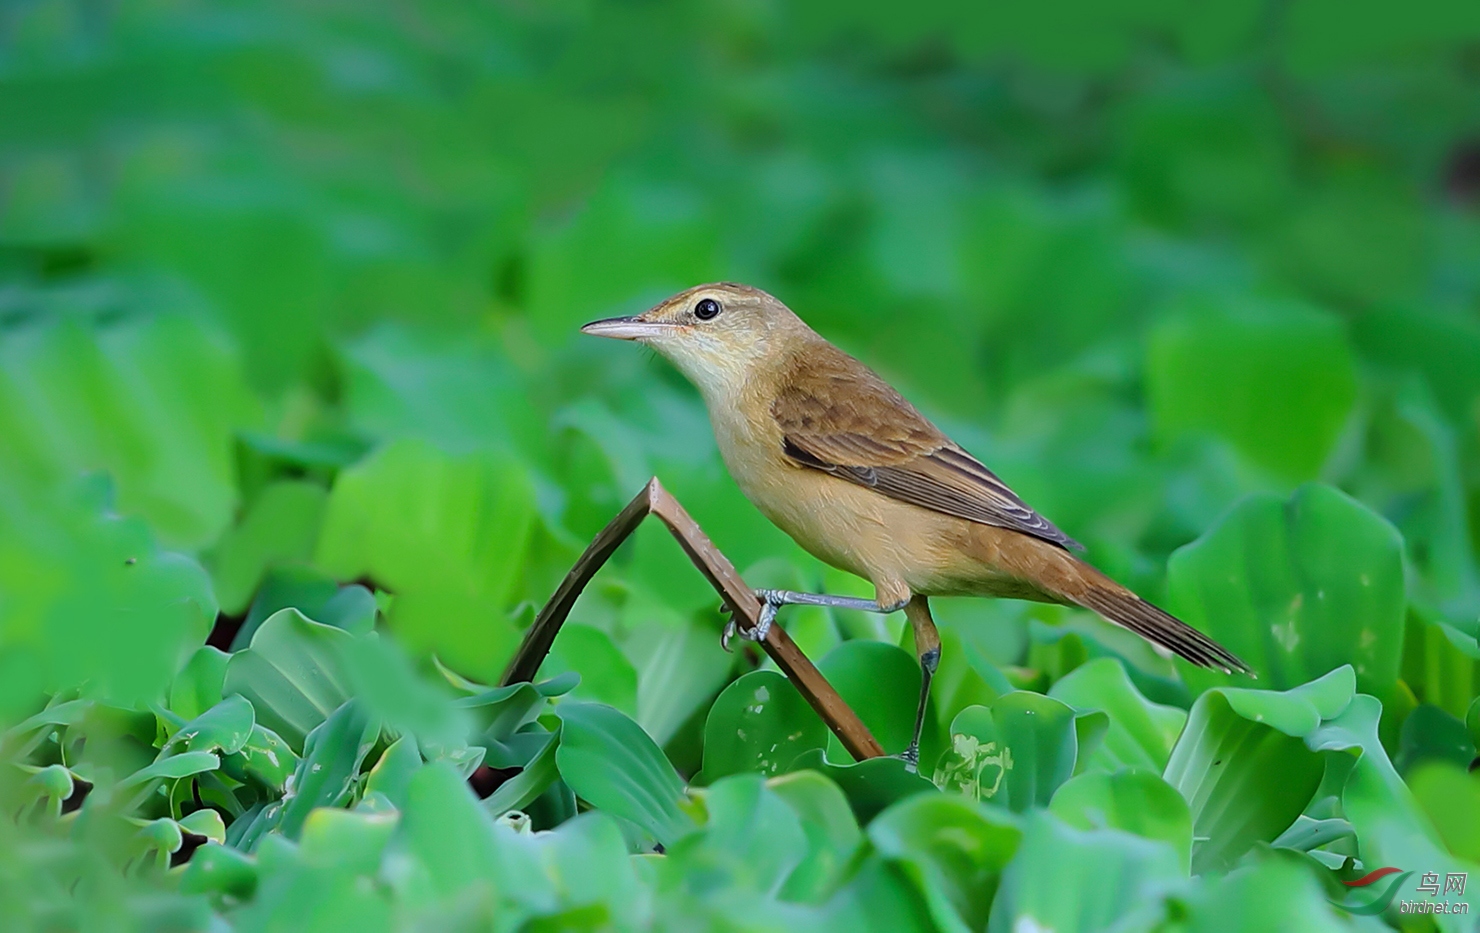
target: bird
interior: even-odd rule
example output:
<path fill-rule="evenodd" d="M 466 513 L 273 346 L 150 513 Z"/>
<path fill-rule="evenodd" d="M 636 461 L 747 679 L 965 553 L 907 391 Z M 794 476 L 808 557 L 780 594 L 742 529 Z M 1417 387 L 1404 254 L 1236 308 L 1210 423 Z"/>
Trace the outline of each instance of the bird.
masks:
<path fill-rule="evenodd" d="M 922 676 L 912 742 L 900 756 L 915 769 L 930 686 L 940 660 L 940 639 L 929 606 L 930 597 L 971 596 L 1016 598 L 1085 608 L 1200 667 L 1252 675 L 1250 667 L 1215 641 L 1108 577 L 1080 557 L 1081 545 L 1024 502 L 1006 483 L 937 427 L 877 373 L 821 336 L 771 293 L 748 285 L 720 282 L 691 287 L 637 315 L 593 321 L 581 329 L 588 335 L 640 342 L 668 360 L 696 387 L 707 409 L 723 462 L 745 496 L 763 515 L 819 560 L 872 582 L 876 599 L 761 589 L 761 618 L 743 637 L 762 640 L 781 605 L 819 605 L 887 613 L 903 610 L 911 626 Z"/>

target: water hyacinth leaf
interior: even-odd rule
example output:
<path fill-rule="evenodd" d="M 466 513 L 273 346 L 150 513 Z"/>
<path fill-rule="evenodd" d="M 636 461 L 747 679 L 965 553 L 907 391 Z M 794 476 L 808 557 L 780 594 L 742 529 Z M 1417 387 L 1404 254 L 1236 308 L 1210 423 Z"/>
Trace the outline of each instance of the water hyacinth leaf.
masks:
<path fill-rule="evenodd" d="M 1476 747 L 1464 723 L 1438 707 L 1427 704 L 1421 704 L 1405 718 L 1401 729 L 1399 750 L 1393 763 L 1400 774 L 1407 776 L 1410 771 L 1423 762 L 1436 760 L 1447 761 L 1462 769 L 1467 769 L 1476 757 Z"/>
<path fill-rule="evenodd" d="M 1283 478 L 1296 481 L 1313 478 L 1324 463 L 1356 399 L 1355 363 L 1339 320 L 1330 315 L 1294 304 L 1282 306 L 1252 305 L 1238 309 L 1201 307 L 1167 318 L 1151 335 L 1147 359 L 1147 395 L 1157 436 L 1165 442 L 1188 433 L 1211 432 L 1231 442 L 1245 457 Z"/>
<path fill-rule="evenodd" d="M 616 645 L 609 634 L 593 626 L 567 622 L 561 629 L 540 669 L 540 676 L 548 678 L 567 671 L 579 673 L 580 682 L 573 692 L 574 698 L 608 704 L 630 716 L 637 714 L 638 677 L 636 669 Z"/>
<path fill-rule="evenodd" d="M 917 659 L 896 646 L 877 641 L 853 640 L 839 645 L 818 663 L 818 668 L 869 728 L 886 752 L 897 754 L 904 751 L 913 734 L 916 707 L 920 691 L 920 671 Z M 939 743 L 928 720 L 922 738 L 921 761 L 930 761 L 938 751 Z M 850 757 L 835 736 L 829 736 L 827 756 L 831 762 L 848 762 Z"/>
<path fill-rule="evenodd" d="M 222 610 L 230 615 L 239 615 L 245 611 L 267 568 L 276 563 L 306 563 L 311 557 L 327 495 L 325 487 L 311 481 L 288 479 L 270 483 L 258 493 L 243 517 L 218 541 L 208 558 Z"/>
<path fill-rule="evenodd" d="M 698 829 L 671 847 L 673 873 L 694 879 L 717 874 L 730 886 L 759 895 L 774 894 L 809 851 L 808 841 L 794 810 L 766 786 L 760 774 L 738 774 L 722 778 L 705 791 L 701 798 L 707 818 Z"/>
<path fill-rule="evenodd" d="M 398 807 L 404 806 L 412 776 L 424 765 L 414 737 L 402 736 L 388 746 L 366 775 L 365 794 L 377 793 L 382 794 Z"/>
<path fill-rule="evenodd" d="M 813 748 L 825 748 L 829 734 L 826 726 L 786 678 L 777 672 L 761 670 L 748 673 L 729 685 L 711 706 L 705 727 L 703 781 L 712 782 L 731 774 L 756 771 L 768 777 L 784 772 L 799 755 Z"/>
<path fill-rule="evenodd" d="M 245 901 L 254 894 L 258 883 L 258 871 L 256 862 L 244 853 L 222 844 L 211 843 L 196 849 L 180 878 L 180 891 L 189 894 L 212 894 Z"/>
<path fill-rule="evenodd" d="M 1438 761 L 1421 764 L 1407 780 L 1415 799 L 1434 825 L 1446 847 L 1454 856 L 1480 865 L 1480 773 L 1470 772 L 1446 762 Z"/>
<path fill-rule="evenodd" d="M 299 842 L 303 859 L 307 863 L 358 873 L 373 874 L 379 865 L 381 857 L 399 822 L 399 815 L 394 812 L 387 814 L 345 810 L 326 806 L 313 810 L 304 821 Z"/>
<path fill-rule="evenodd" d="M 403 439 L 389 444 L 363 461 L 339 473 L 330 494 L 315 557 L 317 565 L 339 579 L 371 578 L 397 595 L 388 622 L 411 651 L 436 653 L 442 660 L 474 676 L 494 678 L 517 646 L 518 637 L 506 610 L 521 570 L 535 516 L 533 484 L 525 467 L 514 458 L 487 452 L 452 457 L 421 440 Z"/>
<path fill-rule="evenodd" d="M 273 731 L 259 724 L 253 726 L 250 736 L 239 752 L 223 759 L 222 766 L 225 772 L 236 780 L 253 783 L 275 793 L 280 793 L 284 790 L 287 779 L 298 769 L 299 757 L 287 743 Z"/>
<path fill-rule="evenodd" d="M 226 757 L 242 750 L 251 736 L 255 723 L 253 707 L 250 702 L 240 695 L 234 695 L 221 701 L 180 728 L 171 738 L 165 750 L 177 747 L 184 751 L 216 751 Z"/>
<path fill-rule="evenodd" d="M 1272 846 L 1279 848 L 1288 848 L 1297 851 L 1308 852 L 1337 840 L 1353 836 L 1354 832 L 1352 825 L 1346 820 L 1338 818 L 1314 819 L 1302 814 L 1292 826 L 1273 841 Z"/>
<path fill-rule="evenodd" d="M 200 836 L 219 844 L 224 844 L 226 840 L 226 827 L 221 815 L 215 810 L 208 807 L 204 807 L 185 816 L 177 821 L 182 830 Z"/>
<path fill-rule="evenodd" d="M 1325 755 L 1305 741 L 1326 721 L 1337 717 L 1352 701 L 1355 683 L 1352 670 L 1345 666 L 1316 681 L 1285 692 L 1220 688 L 1205 692 L 1192 707 L 1186 728 L 1173 750 L 1163 777 L 1190 803 L 1195 837 L 1192 866 L 1195 873 L 1228 868 L 1257 842 L 1271 842 L 1294 823 L 1319 788 L 1326 768 Z"/>
<path fill-rule="evenodd" d="M 1050 688 L 1048 695 L 1080 710 L 1102 710 L 1110 719 L 1103 739 L 1093 750 L 1079 752 L 1085 765 L 1112 771 L 1123 766 L 1149 768 L 1159 771 L 1165 767 L 1173 745 L 1186 720 L 1186 711 L 1152 702 L 1144 697 L 1131 682 L 1121 662 L 1113 658 L 1097 658 L 1077 668 Z"/>
<path fill-rule="evenodd" d="M 234 654 L 228 665 L 224 689 L 225 694 L 239 693 L 251 701 L 258 722 L 283 737 L 295 751 L 302 750 L 306 735 L 342 706 L 350 694 L 344 655 L 352 636 L 340 629 L 314 622 L 291 607 L 272 614 L 253 637 L 250 647 Z"/>
<path fill-rule="evenodd" d="M 986 806 L 959 796 L 938 794 L 913 796 L 886 809 L 869 824 L 867 834 L 877 853 L 901 866 L 930 906 L 931 915 L 940 929 L 954 931 L 984 930 L 1002 871 L 1015 854 L 1023 834 L 1016 821 L 1007 811 Z"/>
<path fill-rule="evenodd" d="M 590 811 L 566 821 L 552 832 L 523 837 L 532 861 L 542 867 L 544 876 L 551 882 L 550 892 L 558 905 L 567 909 L 593 908 L 597 923 L 609 922 L 618 928 L 640 928 L 650 917 L 651 905 L 644 886 L 639 881 L 616 819 L 597 811 Z"/>
<path fill-rule="evenodd" d="M 230 655 L 212 646 L 203 646 L 195 651 L 171 684 L 169 696 L 169 710 L 187 720 L 195 718 L 222 701 L 223 696 L 222 689 Z"/>
<path fill-rule="evenodd" d="M 962 793 L 975 800 L 990 800 L 1020 813 L 1034 806 L 1047 806 L 1055 790 L 1073 774 L 1077 752 L 1077 736 L 1074 710 L 1056 699 L 1027 691 L 1015 691 L 998 698 L 991 707 L 970 707 L 957 716 L 951 727 L 951 748 L 941 756 L 935 772 L 935 782 L 943 788 Z"/>
<path fill-rule="evenodd" d="M 543 747 L 522 768 L 519 772 L 500 785 L 484 802 L 484 806 L 493 816 L 516 810 L 524 810 L 553 784 L 560 776 L 557 765 L 556 752 L 559 746 L 560 733 L 546 734 Z"/>
<path fill-rule="evenodd" d="M 808 853 L 787 879 L 780 893 L 782 900 L 810 903 L 829 892 L 863 839 L 862 834 L 846 796 L 836 784 L 819 772 L 809 770 L 795 772 L 770 779 L 767 787 L 796 812 L 808 842 Z"/>
<path fill-rule="evenodd" d="M 1312 680 L 1346 663 L 1355 669 L 1359 690 L 1381 697 L 1390 696 L 1397 680 L 1404 636 L 1405 590 L 1401 536 L 1385 519 L 1333 487 L 1307 483 L 1286 500 L 1264 493 L 1244 499 L 1202 538 L 1172 554 L 1168 567 L 1168 610 L 1212 637 L 1252 666 L 1264 685 L 1283 690 Z M 1178 666 L 1193 692 L 1231 682 L 1228 676 L 1180 662 Z"/>
<path fill-rule="evenodd" d="M 353 639 L 345 644 L 342 656 L 351 691 L 367 712 L 395 733 L 415 735 L 423 745 L 448 745 L 459 743 L 467 734 L 470 714 L 455 704 L 450 692 L 420 678 L 409 660 L 396 643 L 388 639 L 368 637 Z"/>
<path fill-rule="evenodd" d="M 1300 916 L 1299 928 L 1317 933 L 1334 933 L 1353 929 L 1351 922 L 1331 906 L 1329 897 L 1307 868 L 1270 858 L 1231 873 L 1219 883 L 1193 887 L 1177 899 L 1187 930 L 1197 933 L 1242 930 L 1290 930 L 1290 916 Z M 1384 928 L 1374 923 L 1373 929 Z"/>
<path fill-rule="evenodd" d="M 826 776 L 843 791 L 860 825 L 865 825 L 880 812 L 895 802 L 923 792 L 934 792 L 937 788 L 930 780 L 910 769 L 902 759 L 894 757 L 879 757 L 847 765 L 836 765 L 827 759 L 824 750 L 814 749 L 799 756 L 793 763 L 793 769 L 816 771 Z"/>
<path fill-rule="evenodd" d="M 1175 849 L 1168 844 L 1109 829 L 1085 831 L 1071 828 L 1048 813 L 1039 811 L 1026 816 L 1020 847 L 1003 872 L 987 925 L 988 933 L 1020 933 L 1027 930 L 1052 930 L 1058 933 L 1090 933 L 1119 926 L 1129 929 L 1146 928 L 1162 914 L 1157 892 L 1185 876 Z"/>
<path fill-rule="evenodd" d="M 288 839 L 296 839 L 311 811 L 317 807 L 333 807 L 343 805 L 353 793 L 360 766 L 379 734 L 380 724 L 367 714 L 357 700 L 346 703 L 309 734 L 305 742 L 304 754 L 292 778 L 282 802 L 283 808 L 278 828 Z"/>
<path fill-rule="evenodd" d="M 565 701 L 558 710 L 562 723 L 562 735 L 556 758 L 561 777 L 580 799 L 637 825 L 667 846 L 693 827 L 693 822 L 678 806 L 684 795 L 684 784 L 652 738 L 633 721 L 615 709 L 599 704 Z"/>
<path fill-rule="evenodd" d="M 155 780 L 183 779 L 203 772 L 214 770 L 219 767 L 220 759 L 214 754 L 207 752 L 186 752 L 176 755 L 163 758 L 144 768 L 130 775 L 119 783 L 120 788 L 131 789 Z"/>
<path fill-rule="evenodd" d="M 622 645 L 638 671 L 636 722 L 664 747 L 692 715 L 724 686 L 733 667 L 734 659 L 722 649 L 714 626 L 654 605 L 658 620 L 638 624 Z M 634 601 L 624 611 L 630 618 L 646 610 Z"/>
<path fill-rule="evenodd" d="M 430 763 L 411 778 L 406 807 L 402 815 L 397 844 L 413 861 L 415 872 L 401 881 L 403 896 L 413 903 L 444 898 L 492 896 L 498 891 L 500 878 L 493 822 L 482 809 L 466 782 L 444 763 Z"/>
<path fill-rule="evenodd" d="M 1190 867 L 1192 844 L 1192 820 L 1187 801 L 1156 772 L 1133 768 L 1111 772 L 1088 772 L 1072 778 L 1058 789 L 1050 804 L 1050 811 L 1070 826 L 1080 829 L 1118 829 L 1149 839 L 1166 842 L 1176 850 L 1184 871 Z"/>
<path fill-rule="evenodd" d="M 1436 706 L 1457 717 L 1463 717 L 1480 691 L 1480 646 L 1474 634 L 1463 632 L 1435 613 L 1414 604 L 1408 616 L 1402 662 L 1403 681 L 1422 703 Z"/>

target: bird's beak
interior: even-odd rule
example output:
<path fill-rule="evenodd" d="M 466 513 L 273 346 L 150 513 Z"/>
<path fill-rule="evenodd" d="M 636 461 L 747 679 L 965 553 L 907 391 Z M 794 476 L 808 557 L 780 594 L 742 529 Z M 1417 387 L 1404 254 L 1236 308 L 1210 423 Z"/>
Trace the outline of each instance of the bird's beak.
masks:
<path fill-rule="evenodd" d="M 642 320 L 640 316 L 611 318 L 588 323 L 580 329 L 582 333 L 603 337 L 626 340 L 638 340 L 663 336 L 671 332 L 678 325 L 665 322 L 655 322 Z"/>

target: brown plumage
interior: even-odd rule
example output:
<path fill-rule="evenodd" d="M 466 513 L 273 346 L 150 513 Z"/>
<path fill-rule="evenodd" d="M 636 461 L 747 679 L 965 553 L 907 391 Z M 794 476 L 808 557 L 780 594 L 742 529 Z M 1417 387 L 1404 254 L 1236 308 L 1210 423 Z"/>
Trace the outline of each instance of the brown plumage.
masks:
<path fill-rule="evenodd" d="M 696 384 L 705 400 L 725 464 L 748 498 L 770 519 L 821 560 L 872 580 L 881 608 L 905 605 L 928 676 L 938 643 L 925 599 L 933 595 L 1005 596 L 1082 606 L 1197 664 L 1227 671 L 1249 671 L 1244 663 L 1212 640 L 1135 595 L 1071 553 L 1081 546 L 1025 503 L 1001 479 L 949 438 L 868 367 L 822 339 L 773 296 L 748 286 L 721 283 L 689 289 L 637 317 L 596 322 L 584 328 L 588 333 L 639 340 L 668 358 Z"/>

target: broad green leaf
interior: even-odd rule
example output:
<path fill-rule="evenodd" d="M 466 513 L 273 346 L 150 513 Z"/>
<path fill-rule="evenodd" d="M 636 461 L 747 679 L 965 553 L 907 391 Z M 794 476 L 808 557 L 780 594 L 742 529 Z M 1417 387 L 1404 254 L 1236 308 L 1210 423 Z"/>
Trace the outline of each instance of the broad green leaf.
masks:
<path fill-rule="evenodd" d="M 957 716 L 951 727 L 952 748 L 943 754 L 935 770 L 935 783 L 946 789 L 957 791 L 974 800 L 988 800 L 1021 813 L 1034 806 L 1047 806 L 1055 790 L 1074 773 L 1077 745 L 1074 710 L 1056 699 L 1025 691 L 1015 691 L 998 698 L 991 707 L 969 707 Z"/>
<path fill-rule="evenodd" d="M 344 810 L 326 806 L 312 810 L 303 823 L 299 842 L 303 859 L 307 862 L 363 874 L 373 874 L 380 864 L 382 854 L 396 829 L 399 821 L 397 814 L 378 814 Z"/>
<path fill-rule="evenodd" d="M 1261 684 L 1282 690 L 1314 679 L 1347 663 L 1355 669 L 1359 689 L 1384 698 L 1395 688 L 1402 645 L 1405 597 L 1401 538 L 1387 521 L 1334 488 L 1313 484 L 1300 487 L 1286 502 L 1269 495 L 1254 495 L 1237 504 L 1206 536 L 1174 553 L 1168 567 L 1168 608 L 1191 625 L 1210 635 L 1253 667 Z M 1226 675 L 1179 663 L 1179 667 L 1194 692 L 1231 681 Z"/>
<path fill-rule="evenodd" d="M 1154 703 L 1144 697 L 1131 682 L 1122 663 L 1114 658 L 1097 658 L 1077 668 L 1050 688 L 1048 695 L 1080 710 L 1101 710 L 1109 716 L 1108 728 L 1101 742 L 1087 753 L 1081 748 L 1081 770 L 1087 766 L 1110 771 L 1122 766 L 1150 768 L 1159 771 L 1164 768 L 1174 743 L 1186 720 L 1186 711 Z"/>
<path fill-rule="evenodd" d="M 335 807 L 343 805 L 353 795 L 361 764 L 380 733 L 380 724 L 367 714 L 357 701 L 348 701 L 313 730 L 305 740 L 304 753 L 282 799 L 283 807 L 278 829 L 288 839 L 296 839 L 311 811 L 318 807 Z"/>
<path fill-rule="evenodd" d="M 739 774 L 721 778 L 700 796 L 707 818 L 697 829 L 670 846 L 670 873 L 690 887 L 713 885 L 717 877 L 734 890 L 774 896 L 789 875 L 808 855 L 809 843 L 795 811 L 766 786 L 760 774 Z"/>
<path fill-rule="evenodd" d="M 1015 819 L 1006 811 L 952 795 L 918 795 L 891 806 L 869 823 L 867 834 L 877 853 L 898 864 L 918 887 L 940 929 L 955 931 L 984 930 L 1002 871 L 1016 851 L 1023 834 Z"/>
<path fill-rule="evenodd" d="M 729 685 L 711 706 L 705 729 L 703 779 L 710 783 L 731 774 L 756 771 L 769 777 L 786 771 L 797 756 L 812 748 L 825 748 L 829 733 L 826 726 L 786 678 L 777 672 L 761 670 L 748 673 Z"/>
<path fill-rule="evenodd" d="M 280 793 L 284 790 L 287 780 L 297 770 L 299 758 L 283 739 L 271 730 L 259 725 L 254 725 L 246 742 L 237 754 L 226 757 L 222 763 L 223 770 L 237 780 L 256 783 L 273 792 Z"/>
<path fill-rule="evenodd" d="M 988 933 L 1016 933 L 1028 930 L 1053 930 L 1062 933 L 1089 933 L 1119 924 L 1143 927 L 1159 918 L 1161 909 L 1156 894 L 1184 874 L 1173 846 L 1111 829 L 1083 831 L 1070 828 L 1046 812 L 1034 812 L 1025 818 L 1021 843 L 1002 875 L 987 927 Z"/>
<path fill-rule="evenodd" d="M 595 627 L 576 623 L 566 623 L 559 632 L 549 654 L 540 669 L 540 676 L 547 678 L 569 670 L 580 675 L 580 681 L 573 693 L 574 698 L 604 703 L 620 710 L 631 717 L 637 714 L 638 672 L 617 647 L 607 633 Z"/>
<path fill-rule="evenodd" d="M 1236 930 L 1290 930 L 1290 916 L 1300 916 L 1299 928 L 1317 933 L 1333 933 L 1355 929 L 1349 920 L 1330 905 L 1330 896 L 1314 879 L 1309 869 L 1276 859 L 1263 859 L 1249 867 L 1242 867 L 1217 881 L 1190 888 L 1187 895 L 1177 899 L 1186 929 L 1195 933 L 1218 933 Z"/>
<path fill-rule="evenodd" d="M 377 793 L 382 794 L 398 807 L 404 807 L 411 779 L 423 764 L 415 739 L 410 736 L 402 736 L 388 746 L 366 775 L 365 794 Z"/>
<path fill-rule="evenodd" d="M 516 810 L 523 810 L 560 778 L 556 756 L 561 736 L 557 733 L 550 734 L 544 744 L 531 760 L 526 763 L 518 773 L 501 784 L 484 802 L 485 807 L 493 816 Z"/>
<path fill-rule="evenodd" d="M 251 736 L 255 725 L 253 707 L 249 701 L 239 695 L 234 695 L 223 700 L 183 726 L 172 736 L 166 749 L 177 746 L 185 752 L 208 751 L 218 752 L 223 756 L 230 756 L 242 750 Z"/>
<path fill-rule="evenodd" d="M 327 496 L 325 489 L 316 483 L 302 480 L 279 480 L 261 490 L 242 519 L 219 540 L 209 557 L 217 592 L 224 612 L 235 616 L 245 611 L 267 568 L 279 563 L 307 563 L 312 554 Z"/>
<path fill-rule="evenodd" d="M 250 647 L 233 655 L 227 669 L 224 693 L 245 695 L 255 709 L 257 721 L 287 740 L 296 751 L 302 749 L 306 735 L 341 707 L 350 694 L 350 682 L 344 657 L 352 637 L 341 629 L 313 622 L 294 609 L 285 609 L 273 614 L 254 635 Z"/>
<path fill-rule="evenodd" d="M 177 821 L 182 830 L 205 837 L 210 841 L 220 844 L 225 844 L 226 831 L 224 821 L 217 811 L 208 807 L 204 807 L 191 813 Z"/>
<path fill-rule="evenodd" d="M 923 792 L 935 792 L 936 785 L 907 766 L 902 759 L 895 757 L 879 757 L 845 765 L 833 764 L 821 749 L 814 749 L 799 756 L 791 766 L 797 770 L 813 770 L 825 775 L 843 791 L 860 825 L 865 825 L 880 812 L 895 802 Z"/>
<path fill-rule="evenodd" d="M 817 771 L 794 772 L 770 779 L 766 786 L 796 812 L 809 845 L 808 853 L 787 878 L 781 893 L 784 900 L 810 903 L 830 892 L 862 840 L 862 834 L 846 796 L 836 784 Z"/>
<path fill-rule="evenodd" d="M 229 655 L 212 646 L 203 646 L 195 652 L 171 684 L 169 696 L 169 707 L 172 712 L 188 720 L 197 717 L 221 702 L 223 696 L 222 691 Z"/>
<path fill-rule="evenodd" d="M 185 778 L 218 768 L 221 760 L 213 753 L 201 751 L 192 751 L 160 759 L 147 767 L 135 772 L 120 782 L 120 788 L 133 788 L 151 781 L 162 779 L 168 780 Z"/>
<path fill-rule="evenodd" d="M 896 646 L 874 641 L 856 640 L 842 643 L 818 663 L 818 668 L 865 724 L 888 753 L 898 754 L 904 751 L 912 736 L 920 689 L 920 671 L 917 660 Z M 835 736 L 829 736 L 827 756 L 830 761 L 847 762 L 850 757 Z M 928 716 L 927 727 L 922 738 L 921 761 L 931 761 L 936 751 Z"/>
<path fill-rule="evenodd" d="M 1209 432 L 1228 440 L 1245 457 L 1287 481 L 1314 479 L 1328 457 L 1356 399 L 1355 362 L 1337 318 L 1299 305 L 1251 304 L 1239 308 L 1191 307 L 1166 320 L 1151 333 L 1146 368 L 1148 399 L 1156 435 L 1166 442 L 1188 433 Z"/>
<path fill-rule="evenodd" d="M 213 842 L 196 849 L 180 878 L 180 890 L 186 894 L 206 893 L 226 896 L 239 900 L 247 900 L 255 892 L 259 878 L 258 869 L 254 860 L 234 848 Z"/>
<path fill-rule="evenodd" d="M 1438 760 L 1420 765 L 1407 781 L 1415 799 L 1436 828 L 1447 849 L 1453 856 L 1480 865 L 1480 775 Z"/>
<path fill-rule="evenodd" d="M 399 847 L 414 861 L 415 870 L 398 881 L 401 896 L 413 904 L 433 900 L 494 895 L 500 885 L 494 828 L 491 818 L 483 811 L 466 782 L 444 763 L 430 763 L 413 775 L 400 826 Z"/>
<path fill-rule="evenodd" d="M 534 490 L 526 469 L 514 459 L 487 454 L 453 458 L 419 441 L 403 440 L 387 446 L 364 461 L 340 473 L 331 492 L 316 553 L 316 564 L 342 580 L 367 576 L 396 594 L 389 624 L 412 651 L 432 652 L 467 673 L 493 678 L 517 647 L 517 635 L 506 613 L 528 544 L 534 516 Z"/>
<path fill-rule="evenodd" d="M 1283 692 L 1216 688 L 1203 694 L 1194 705 L 1163 775 L 1187 800 L 1192 814 L 1194 845 L 1192 867 L 1195 874 L 1230 867 L 1257 842 L 1271 842 L 1293 824 L 1315 795 L 1326 769 L 1326 755 L 1310 740 L 1325 721 L 1335 719 L 1352 701 L 1355 675 L 1345 666 L 1312 683 Z"/>
<path fill-rule="evenodd" d="M 1096 771 L 1082 774 L 1070 779 L 1056 791 L 1049 807 L 1050 811 L 1068 825 L 1080 829 L 1118 829 L 1149 839 L 1167 842 L 1178 852 L 1183 870 L 1190 868 L 1192 844 L 1192 821 L 1187 801 L 1156 772 L 1133 767 L 1111 772 Z"/>
<path fill-rule="evenodd" d="M 692 828 L 692 821 L 678 806 L 684 794 L 684 785 L 656 743 L 634 722 L 613 708 L 599 704 L 565 701 L 557 709 L 563 725 L 556 759 L 561 777 L 580 798 L 598 808 L 636 824 L 666 846 Z"/>
<path fill-rule="evenodd" d="M 686 722 L 726 684 L 735 659 L 721 649 L 717 624 L 703 624 L 664 608 L 656 611 L 657 619 L 650 621 L 637 621 L 645 611 L 637 600 L 632 600 L 623 614 L 633 619 L 634 629 L 623 643 L 623 649 L 633 661 L 638 673 L 636 721 L 661 745 L 666 745 Z"/>
<path fill-rule="evenodd" d="M 1443 710 L 1428 704 L 1421 704 L 1405 718 L 1401 731 L 1400 746 L 1393 764 L 1405 778 L 1413 768 L 1423 762 L 1434 760 L 1446 761 L 1467 770 L 1476 757 L 1476 747 L 1463 723 Z"/>

